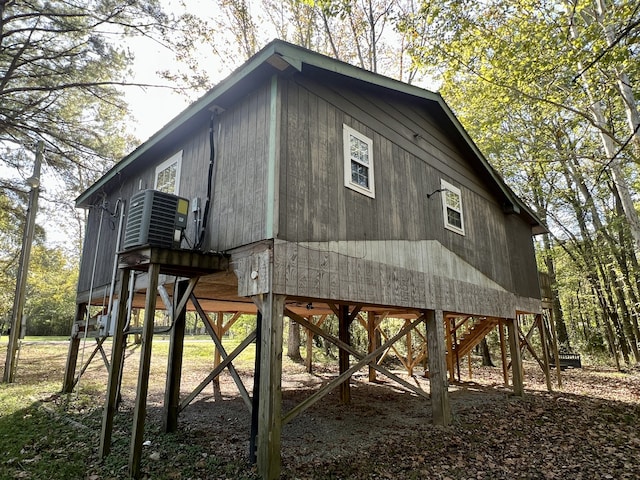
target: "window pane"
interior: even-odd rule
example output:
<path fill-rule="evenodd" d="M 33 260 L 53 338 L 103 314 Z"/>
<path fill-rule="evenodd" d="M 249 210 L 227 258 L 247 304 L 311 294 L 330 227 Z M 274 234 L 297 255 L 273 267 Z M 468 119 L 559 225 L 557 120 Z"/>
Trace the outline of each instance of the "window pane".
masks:
<path fill-rule="evenodd" d="M 344 165 L 343 172 L 344 186 L 371 198 L 375 198 L 375 192 L 374 162 L 373 141 L 363 134 L 344 124 L 343 127 L 343 157 Z"/>
<path fill-rule="evenodd" d="M 368 165 L 369 163 L 369 158 L 368 145 L 364 142 L 352 135 L 350 137 L 350 152 L 351 158 Z"/>
<path fill-rule="evenodd" d="M 450 208 L 447 208 L 447 221 L 449 225 L 462 229 L 462 221 L 461 214 L 460 212 Z"/>
<path fill-rule="evenodd" d="M 157 190 L 169 193 L 175 193 L 175 188 L 177 169 L 177 162 L 171 165 L 165 169 L 158 173 L 157 180 L 157 184 L 156 188 Z"/>
<path fill-rule="evenodd" d="M 369 169 L 365 166 L 358 163 L 352 160 L 351 165 L 351 176 L 352 182 L 364 187 L 367 188 L 369 187 Z"/>
<path fill-rule="evenodd" d="M 460 198 L 458 194 L 450 191 L 446 191 L 446 200 L 447 206 L 451 207 L 457 210 L 460 210 Z"/>

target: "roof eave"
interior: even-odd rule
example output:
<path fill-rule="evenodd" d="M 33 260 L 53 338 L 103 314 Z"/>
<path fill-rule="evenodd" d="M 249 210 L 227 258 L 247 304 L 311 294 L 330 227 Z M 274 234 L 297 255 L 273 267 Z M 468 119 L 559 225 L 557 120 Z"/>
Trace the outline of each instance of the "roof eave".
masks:
<path fill-rule="evenodd" d="M 130 154 L 125 157 L 94 184 L 76 199 L 76 207 L 86 207 L 91 197 L 122 171 L 200 112 L 214 104 L 218 99 L 241 81 L 252 74 L 263 64 L 268 63 L 277 71 L 283 71 L 291 67 L 299 71 L 303 70 L 305 64 L 333 72 L 380 87 L 437 103 L 451 124 L 469 147 L 509 204 L 507 209 L 513 213 L 530 216 L 532 228 L 547 232 L 546 228 L 533 212 L 512 192 L 489 163 L 462 126 L 440 94 L 371 72 L 349 64 L 280 40 L 274 40 L 243 65 L 178 115 Z"/>
<path fill-rule="evenodd" d="M 92 196 L 107 184 L 122 171 L 155 146 L 174 132 L 197 114 L 215 103 L 223 94 L 227 92 L 241 80 L 247 77 L 276 53 L 277 42 L 272 42 L 249 61 L 239 68 L 195 102 L 185 109 L 138 147 L 114 166 L 90 187 L 76 198 L 76 207 L 81 208 L 87 207 Z"/>

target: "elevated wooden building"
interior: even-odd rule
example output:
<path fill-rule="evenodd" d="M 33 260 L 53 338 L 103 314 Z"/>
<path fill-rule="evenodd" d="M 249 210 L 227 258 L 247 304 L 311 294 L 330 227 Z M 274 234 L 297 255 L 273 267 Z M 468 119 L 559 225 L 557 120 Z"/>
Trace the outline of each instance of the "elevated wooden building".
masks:
<path fill-rule="evenodd" d="M 349 345 L 348 326 L 358 315 L 374 329 L 381 315 L 394 315 L 407 319 L 407 327 L 398 338 L 425 322 L 427 330 L 432 409 L 436 423 L 449 423 L 444 316 L 472 316 L 506 324 L 510 332 L 512 361 L 519 362 L 517 312 L 540 314 L 542 305 L 532 236 L 545 230 L 537 218 L 496 174 L 439 95 L 355 67 L 281 41 L 275 40 L 129 155 L 77 199 L 77 206 L 89 210 L 77 297 L 79 320 L 89 305 L 103 305 L 105 298 L 121 298 L 112 308 L 117 314 L 101 451 L 107 454 L 117 393 L 123 330 L 127 324 L 127 303 L 154 312 L 158 290 L 166 307 L 168 296 L 174 296 L 174 322 L 165 408 L 167 430 L 175 429 L 179 402 L 181 340 L 180 322 L 185 308 L 197 309 L 205 318 L 209 312 L 257 312 L 258 357 L 253 395 L 244 392 L 253 415 L 259 472 L 266 478 L 277 478 L 280 468 L 280 427 L 318 399 L 323 391 L 289 413 L 281 413 L 280 398 L 283 315 L 296 320 L 317 335 L 324 334 L 309 318 L 309 305 L 315 313 L 335 313 L 340 319 L 340 338 L 332 339 L 341 349 L 341 374 L 331 386 L 340 385 L 348 399 L 348 378 L 356 368 L 372 364 L 381 347 L 374 344 L 368 353 L 355 352 Z M 117 228 L 120 211 L 126 219 L 132 195 L 149 188 L 189 199 L 188 224 L 177 248 L 141 244 L 124 249 L 124 228 Z M 153 315 L 148 313 L 144 329 L 143 350 L 130 463 L 131 476 L 137 476 L 146 396 L 145 362 L 153 332 Z M 73 388 L 79 334 L 71 342 L 64 389 Z M 515 390 L 523 391 L 519 368 L 513 368 Z"/>

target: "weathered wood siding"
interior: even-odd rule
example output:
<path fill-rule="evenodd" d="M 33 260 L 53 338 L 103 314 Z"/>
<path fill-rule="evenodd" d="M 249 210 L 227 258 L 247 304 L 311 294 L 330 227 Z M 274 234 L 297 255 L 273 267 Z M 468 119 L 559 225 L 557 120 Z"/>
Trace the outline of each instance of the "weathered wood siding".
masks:
<path fill-rule="evenodd" d="M 343 85 L 335 89 L 331 83 L 295 75 L 282 85 L 282 150 L 279 183 L 279 225 L 277 237 L 288 242 L 354 241 L 353 252 L 335 259 L 342 264 L 336 271 L 327 267 L 328 254 L 319 258 L 317 252 L 304 247 L 297 250 L 295 272 L 290 272 L 292 281 L 306 286 L 309 279 L 328 278 L 323 296 L 338 293 L 352 299 L 349 289 L 375 282 L 372 277 L 380 274 L 376 267 L 369 272 L 363 262 L 362 242 L 377 241 L 374 248 L 383 248 L 389 264 L 406 263 L 406 272 L 412 272 L 411 252 L 399 250 L 389 241 L 400 240 L 413 241 L 434 240 L 505 290 L 525 297 L 540 298 L 531 286 L 538 281 L 530 227 L 519 217 L 505 215 L 493 193 L 423 104 L 413 103 L 395 96 L 385 97 Z M 376 199 L 372 199 L 344 187 L 342 139 L 343 123 L 373 139 Z M 444 228 L 440 193 L 427 199 L 427 194 L 440 188 L 441 178 L 461 188 L 466 235 L 462 236 Z M 344 282 L 344 288 L 334 288 L 336 282 Z"/>
<path fill-rule="evenodd" d="M 270 88 L 268 83 L 261 88 L 245 97 L 231 109 L 224 112 L 219 118 L 221 126 L 216 148 L 218 152 L 216 160 L 215 184 L 211 207 L 211 216 L 204 250 L 222 251 L 259 241 L 265 238 L 265 230 L 267 182 L 268 136 L 270 125 L 269 120 Z M 204 198 L 206 194 L 206 174 L 208 167 L 208 148 L 207 155 L 199 156 L 197 162 L 185 162 L 191 170 L 188 176 L 200 186 L 200 195 Z"/>
<path fill-rule="evenodd" d="M 89 210 L 85 231 L 85 235 L 78 282 L 78 292 L 88 293 L 93 286 L 93 297 L 104 297 L 108 292 L 108 287 L 112 278 L 114 259 L 116 250 L 119 215 L 112 216 L 115 210 L 118 198 L 125 200 L 125 209 L 128 208 L 128 200 L 138 189 L 139 183 L 153 186 L 155 165 L 153 169 L 139 172 L 135 177 L 125 178 L 119 177 L 115 191 L 109 192 L 103 192 L 104 196 L 94 199 L 94 203 Z"/>
<path fill-rule="evenodd" d="M 209 219 L 203 250 L 223 251 L 265 239 L 266 180 L 269 122 L 270 86 L 266 83 L 214 119 L 214 142 L 216 154 L 213 190 Z M 182 138 L 164 146 L 164 150 L 150 154 L 133 165 L 114 182 L 110 191 L 104 192 L 108 208 L 112 211 L 118 198 L 123 198 L 127 203 L 132 195 L 141 189 L 154 188 L 155 167 L 179 151 L 183 150 L 179 194 L 191 201 L 196 197 L 200 198 L 203 210 L 206 197 L 210 154 L 209 123 L 205 122 Z M 95 289 L 108 285 L 111 280 L 113 260 L 116 248 L 117 220 L 105 213 L 99 243 L 98 238 L 100 210 L 96 207 L 90 210 L 85 237 L 78 289 L 79 293 L 90 290 L 94 255 L 97 247 L 98 253 L 93 284 Z M 192 212 L 182 247 L 191 248 L 197 240 Z M 95 199 L 98 205 L 102 204 L 102 199 Z"/>
<path fill-rule="evenodd" d="M 509 242 L 509 255 L 515 292 L 521 295 L 536 298 L 541 298 L 541 292 L 539 275 L 533 275 L 533 271 L 537 273 L 538 269 L 535 255 L 535 251 L 530 232 L 522 223 L 517 216 L 507 216 L 507 227 Z"/>

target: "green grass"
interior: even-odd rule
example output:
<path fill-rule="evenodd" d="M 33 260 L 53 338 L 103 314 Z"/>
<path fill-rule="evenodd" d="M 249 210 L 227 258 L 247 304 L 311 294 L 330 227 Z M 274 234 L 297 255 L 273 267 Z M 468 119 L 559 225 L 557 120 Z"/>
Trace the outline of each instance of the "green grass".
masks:
<path fill-rule="evenodd" d="M 65 342 L 69 340 L 69 335 L 65 336 L 27 336 L 22 340 L 25 342 L 54 342 L 65 341 Z"/>
<path fill-rule="evenodd" d="M 80 479 L 127 478 L 127 461 L 129 454 L 131 422 L 131 411 L 125 407 L 115 418 L 112 451 L 103 461 L 97 455 L 107 374 L 103 362 L 97 356 L 82 378 L 78 393 L 60 395 L 68 344 L 64 342 L 52 343 L 52 337 L 27 337 L 22 344 L 14 384 L 0 384 L 0 480 L 21 478 L 49 480 L 64 479 Z M 146 436 L 154 438 L 154 447 L 162 452 L 162 461 L 153 461 L 143 457 L 143 470 L 148 477 L 156 479 L 216 478 L 255 479 L 255 473 L 245 458 L 231 458 L 203 454 L 195 439 L 184 432 L 168 435 L 160 433 L 160 425 L 147 419 Z M 184 371 L 210 372 L 213 362 L 213 343 L 206 337 L 199 336 L 185 338 Z M 152 368 L 161 374 L 151 378 L 163 385 L 169 342 L 161 336 L 156 336 L 153 345 Z M 253 369 L 255 345 L 250 344 L 234 363 L 238 369 Z M 137 377 L 137 359 L 133 358 L 132 364 L 124 370 L 123 388 L 133 386 Z M 226 338 L 223 343 L 229 354 L 239 343 L 240 339 Z M 85 361 L 95 346 L 94 339 L 87 339 L 84 357 Z M 7 344 L 3 341 L 0 345 L 0 358 L 5 358 Z M 131 355 L 137 355 L 140 349 L 130 346 Z M 110 357 L 110 342 L 106 342 L 107 357 Z M 78 358 L 78 370 L 82 357 L 81 353 Z"/>
<path fill-rule="evenodd" d="M 60 386 L 56 381 L 37 384 L 0 384 L 0 479 L 20 478 L 39 479 L 64 479 L 83 478 L 86 465 L 83 460 L 90 455 L 93 446 L 90 437 L 87 433 L 53 417 L 56 412 L 44 408 L 41 398 L 43 392 L 55 391 Z"/>

